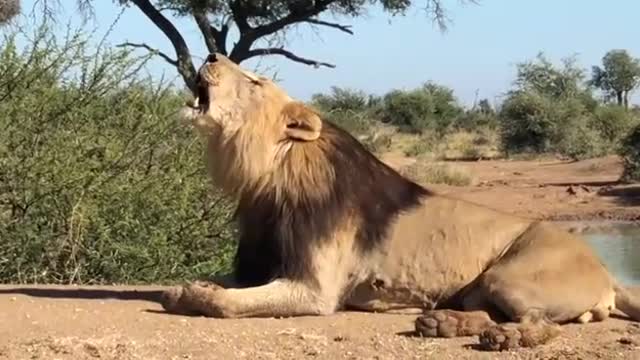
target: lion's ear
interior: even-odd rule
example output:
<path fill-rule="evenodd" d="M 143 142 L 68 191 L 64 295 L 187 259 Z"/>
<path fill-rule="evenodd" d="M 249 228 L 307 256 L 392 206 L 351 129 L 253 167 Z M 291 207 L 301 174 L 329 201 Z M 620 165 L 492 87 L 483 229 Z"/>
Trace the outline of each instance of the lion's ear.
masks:
<path fill-rule="evenodd" d="M 318 114 L 308 107 L 303 104 L 296 102 L 292 102 L 284 106 L 282 112 L 286 126 L 285 133 L 287 137 L 297 140 L 308 141 L 313 141 L 319 138 L 322 126 L 322 122 Z"/>

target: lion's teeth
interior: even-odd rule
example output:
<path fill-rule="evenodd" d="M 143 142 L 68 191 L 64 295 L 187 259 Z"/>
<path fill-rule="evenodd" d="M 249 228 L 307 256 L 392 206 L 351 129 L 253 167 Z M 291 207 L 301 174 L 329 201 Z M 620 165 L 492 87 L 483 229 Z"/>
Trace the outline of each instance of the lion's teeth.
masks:
<path fill-rule="evenodd" d="M 193 100 L 189 100 L 186 102 L 186 106 L 193 109 L 199 109 L 199 105 L 198 98 L 197 98 Z"/>

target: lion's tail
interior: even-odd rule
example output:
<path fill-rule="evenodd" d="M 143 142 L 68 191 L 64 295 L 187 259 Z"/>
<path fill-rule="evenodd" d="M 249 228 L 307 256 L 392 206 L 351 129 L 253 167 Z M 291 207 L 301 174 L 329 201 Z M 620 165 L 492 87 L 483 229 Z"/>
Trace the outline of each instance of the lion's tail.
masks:
<path fill-rule="evenodd" d="M 631 292 L 622 286 L 618 284 L 614 285 L 615 297 L 615 305 L 617 309 L 618 309 L 635 321 L 640 322 L 640 299 L 632 295 Z"/>

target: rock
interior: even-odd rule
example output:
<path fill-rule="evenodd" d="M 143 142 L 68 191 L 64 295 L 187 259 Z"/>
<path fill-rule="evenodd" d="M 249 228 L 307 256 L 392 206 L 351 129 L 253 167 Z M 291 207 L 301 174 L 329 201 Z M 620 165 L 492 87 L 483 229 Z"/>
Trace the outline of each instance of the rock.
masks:
<path fill-rule="evenodd" d="M 628 337 L 622 337 L 617 340 L 619 344 L 627 345 L 638 346 L 640 343 L 635 339 Z"/>

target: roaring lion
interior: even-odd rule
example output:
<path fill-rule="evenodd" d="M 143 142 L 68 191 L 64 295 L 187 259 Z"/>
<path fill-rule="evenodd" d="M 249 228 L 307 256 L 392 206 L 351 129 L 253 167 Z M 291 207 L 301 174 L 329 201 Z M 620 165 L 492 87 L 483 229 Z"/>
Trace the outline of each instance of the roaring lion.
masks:
<path fill-rule="evenodd" d="M 429 337 L 478 336 L 482 349 L 495 350 L 543 344 L 560 334 L 560 324 L 574 321 L 582 323 L 605 320 L 615 307 L 640 322 L 640 303 L 615 281 L 589 246 L 575 235 L 548 223 L 519 217 L 451 197 L 439 195 L 407 179 L 375 157 L 360 142 L 313 109 L 291 97 L 270 80 L 247 71 L 220 54 L 211 54 L 197 73 L 198 92 L 193 105 L 183 108 L 183 114 L 208 140 L 208 165 L 214 183 L 239 202 L 236 213 L 240 234 L 233 273 L 212 283 L 193 283 L 165 291 L 162 303 L 167 312 L 229 318 L 250 317 L 284 317 L 331 314 L 341 309 L 416 314 L 415 331 Z"/>

